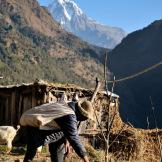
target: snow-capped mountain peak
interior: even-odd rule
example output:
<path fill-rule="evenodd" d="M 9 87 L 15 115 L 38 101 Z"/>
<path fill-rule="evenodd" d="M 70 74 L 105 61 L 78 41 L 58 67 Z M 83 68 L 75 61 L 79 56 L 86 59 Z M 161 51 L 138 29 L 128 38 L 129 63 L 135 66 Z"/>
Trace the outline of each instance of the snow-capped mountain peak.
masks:
<path fill-rule="evenodd" d="M 125 33 L 122 29 L 114 27 L 103 25 L 90 18 L 83 13 L 83 12 L 73 0 L 54 0 L 49 4 L 48 8 L 52 15 L 54 19 L 60 23 L 64 29 L 73 33 L 84 40 L 92 44 L 94 44 L 103 47 L 113 48 L 118 44 L 120 43 L 123 38 L 126 34 Z"/>
<path fill-rule="evenodd" d="M 54 0 L 48 7 L 51 12 L 52 10 L 52 14 L 54 14 L 57 19 L 55 19 L 61 23 L 61 24 L 65 24 L 67 20 L 68 21 L 72 21 L 71 20 L 74 15 L 80 16 L 84 13 L 82 11 L 77 5 L 74 1 L 70 0 Z"/>
<path fill-rule="evenodd" d="M 68 1 L 73 5 L 73 9 L 74 8 L 76 13 L 78 14 L 76 15 L 82 15 L 83 13 L 83 11 L 79 8 L 75 2 L 71 0 L 72 1 Z"/>

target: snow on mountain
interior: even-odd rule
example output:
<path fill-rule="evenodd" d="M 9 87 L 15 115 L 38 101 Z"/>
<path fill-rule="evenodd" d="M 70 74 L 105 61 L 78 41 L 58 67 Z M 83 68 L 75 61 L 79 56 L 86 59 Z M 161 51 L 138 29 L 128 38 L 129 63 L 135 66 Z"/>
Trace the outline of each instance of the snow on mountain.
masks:
<path fill-rule="evenodd" d="M 97 22 L 91 18 L 85 15 L 82 10 L 81 10 L 73 0 L 53 0 L 48 6 L 48 8 L 52 15 L 55 20 L 59 22 L 64 29 L 78 36 L 84 40 L 92 44 L 94 44 L 98 46 L 109 48 L 111 49 L 121 42 L 121 41 L 126 35 L 126 33 L 121 29 L 116 27 L 112 27 L 101 24 Z"/>

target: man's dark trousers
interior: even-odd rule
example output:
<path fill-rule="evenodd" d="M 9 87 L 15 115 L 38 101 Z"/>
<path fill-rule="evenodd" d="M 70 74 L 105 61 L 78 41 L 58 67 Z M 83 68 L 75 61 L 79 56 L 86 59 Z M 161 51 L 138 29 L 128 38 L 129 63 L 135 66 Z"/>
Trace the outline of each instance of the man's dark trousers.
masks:
<path fill-rule="evenodd" d="M 55 131 L 39 130 L 38 128 L 32 127 L 27 127 L 27 149 L 24 160 L 23 162 L 28 162 L 33 159 L 36 154 L 37 150 L 38 147 L 44 145 L 45 139 L 52 134 L 56 132 Z M 63 162 L 64 160 L 64 152 L 65 154 L 64 144 L 63 144 L 65 140 L 64 141 L 64 137 L 62 137 L 62 138 L 55 142 L 49 142 L 49 150 L 52 162 Z"/>

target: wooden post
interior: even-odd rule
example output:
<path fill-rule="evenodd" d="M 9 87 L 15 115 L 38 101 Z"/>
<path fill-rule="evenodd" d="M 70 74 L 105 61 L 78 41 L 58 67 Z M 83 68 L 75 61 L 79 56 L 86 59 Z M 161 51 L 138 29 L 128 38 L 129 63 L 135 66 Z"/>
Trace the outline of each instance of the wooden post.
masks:
<path fill-rule="evenodd" d="M 22 103 L 22 94 L 20 92 L 20 95 L 18 107 L 18 120 L 19 120 L 22 114 L 20 113 L 24 113 L 22 111 L 22 105 L 21 107 Z"/>
<path fill-rule="evenodd" d="M 35 88 L 32 88 L 32 101 L 31 105 L 32 107 L 36 106 L 36 102 L 35 93 Z"/>
<path fill-rule="evenodd" d="M 5 123 L 6 125 L 6 121 L 10 121 L 9 114 L 9 104 L 10 106 L 9 101 L 10 96 L 8 97 L 7 97 L 5 111 Z M 8 123 L 7 122 L 7 124 L 8 124 Z"/>
<path fill-rule="evenodd" d="M 90 101 L 93 105 L 93 103 L 95 98 L 97 94 L 97 93 L 99 90 L 101 83 L 100 83 L 98 78 L 96 78 L 96 86 L 93 94 Z M 81 128 L 83 121 L 81 124 L 81 120 L 78 124 L 77 128 L 79 129 L 80 126 Z M 95 110 L 94 111 L 95 113 Z M 96 117 L 96 114 L 95 115 Z"/>
<path fill-rule="evenodd" d="M 12 123 L 10 123 L 12 126 L 15 121 L 15 114 L 16 116 L 15 111 L 15 100 L 16 98 L 15 93 L 17 92 L 13 91 L 11 97 L 11 102 L 10 113 L 11 121 L 10 122 Z"/>
<path fill-rule="evenodd" d="M 92 97 L 90 101 L 92 102 L 90 103 L 93 103 L 96 96 L 99 90 L 101 84 L 98 78 L 96 78 L 96 85 L 95 90 Z"/>

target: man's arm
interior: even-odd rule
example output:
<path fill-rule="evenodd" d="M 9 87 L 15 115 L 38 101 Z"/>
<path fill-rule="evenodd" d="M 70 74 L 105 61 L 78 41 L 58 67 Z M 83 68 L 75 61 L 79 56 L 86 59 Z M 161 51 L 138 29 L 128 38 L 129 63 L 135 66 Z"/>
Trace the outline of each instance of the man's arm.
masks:
<path fill-rule="evenodd" d="M 59 118 L 55 120 L 57 123 L 61 128 L 65 136 L 68 140 L 75 151 L 83 160 L 85 162 L 89 162 L 86 150 L 85 149 L 85 148 L 80 141 L 79 136 L 77 130 L 77 123 L 76 116 L 74 115 L 66 115 L 66 116 Z"/>

